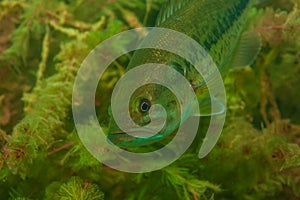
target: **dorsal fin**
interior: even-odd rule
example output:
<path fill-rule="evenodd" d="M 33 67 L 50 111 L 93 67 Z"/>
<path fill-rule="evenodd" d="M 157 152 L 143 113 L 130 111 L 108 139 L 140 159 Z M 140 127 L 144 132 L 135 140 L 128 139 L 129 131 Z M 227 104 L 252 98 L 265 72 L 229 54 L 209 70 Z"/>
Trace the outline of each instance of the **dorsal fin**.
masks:
<path fill-rule="evenodd" d="M 159 26 L 171 16 L 177 11 L 179 10 L 187 4 L 187 3 L 192 0 L 167 0 L 167 1 L 162 7 L 158 15 L 156 22 L 156 26 Z"/>

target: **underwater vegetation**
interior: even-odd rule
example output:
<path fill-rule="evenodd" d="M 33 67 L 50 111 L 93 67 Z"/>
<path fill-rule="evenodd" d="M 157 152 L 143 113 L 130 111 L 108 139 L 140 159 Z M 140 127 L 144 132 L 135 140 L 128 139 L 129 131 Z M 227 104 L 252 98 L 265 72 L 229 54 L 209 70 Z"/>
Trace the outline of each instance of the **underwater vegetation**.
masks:
<path fill-rule="evenodd" d="M 189 149 L 176 161 L 163 169 L 149 173 L 133 174 L 121 172 L 103 165 L 88 152 L 77 135 L 72 116 L 72 94 L 75 77 L 82 62 L 92 49 L 107 38 L 128 29 L 154 26 L 157 16 L 165 0 L 51 0 L 1 0 L 0 5 L 0 199 L 142 199 L 264 199 L 300 199 L 300 35 L 300 2 L 296 0 L 272 0 L 260 1 L 251 8 L 245 29 L 260 34 L 262 39 L 261 51 L 252 65 L 238 69 L 230 70 L 224 80 L 227 99 L 227 109 L 225 126 L 219 140 L 213 150 L 203 160 L 197 157 L 209 119 L 205 118 L 201 121 L 198 135 Z M 104 74 L 97 90 L 95 104 L 100 124 L 107 128 L 109 123 L 108 111 L 109 99 L 114 85 L 124 73 L 132 55 L 125 55 L 116 60 Z"/>

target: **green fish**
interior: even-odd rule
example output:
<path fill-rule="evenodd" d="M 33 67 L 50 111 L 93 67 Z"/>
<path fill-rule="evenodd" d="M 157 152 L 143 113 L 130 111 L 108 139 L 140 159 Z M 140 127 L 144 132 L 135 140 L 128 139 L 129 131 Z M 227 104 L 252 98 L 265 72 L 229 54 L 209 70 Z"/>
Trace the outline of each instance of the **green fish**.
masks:
<path fill-rule="evenodd" d="M 243 32 L 251 8 L 255 2 L 254 0 L 169 0 L 162 8 L 157 18 L 156 27 L 161 27 L 171 29 L 183 33 L 196 41 L 209 53 L 223 77 L 229 69 L 247 66 L 251 64 L 255 59 L 260 49 L 261 43 L 259 35 L 254 32 Z M 121 148 L 129 148 L 142 146 L 157 142 L 162 140 L 176 131 L 180 125 L 181 116 L 179 103 L 174 94 L 167 88 L 156 84 L 149 84 L 137 89 L 131 98 L 129 106 L 129 112 L 133 121 L 140 126 L 144 126 L 150 123 L 154 123 L 160 120 L 160 116 L 148 116 L 152 105 L 158 104 L 165 108 L 167 115 L 167 119 L 164 126 L 159 133 L 153 136 L 145 138 L 137 138 L 129 135 L 120 130 L 112 116 L 109 123 L 108 132 L 108 139 Z M 219 113 L 211 113 L 210 104 L 210 100 L 205 82 L 195 68 L 182 58 L 171 53 L 161 50 L 159 46 L 155 49 L 143 49 L 135 51 L 131 60 L 126 69 L 128 71 L 140 65 L 147 63 L 158 63 L 165 64 L 173 68 L 179 72 L 189 81 L 197 96 L 202 115 L 213 115 Z M 226 107 L 220 102 L 219 111 L 220 113 L 224 112 Z M 145 38 L 145 42 L 149 42 L 153 41 L 150 35 Z M 137 128 L 129 131 L 137 133 L 141 130 Z M 188 117 L 192 113 L 183 113 Z"/>

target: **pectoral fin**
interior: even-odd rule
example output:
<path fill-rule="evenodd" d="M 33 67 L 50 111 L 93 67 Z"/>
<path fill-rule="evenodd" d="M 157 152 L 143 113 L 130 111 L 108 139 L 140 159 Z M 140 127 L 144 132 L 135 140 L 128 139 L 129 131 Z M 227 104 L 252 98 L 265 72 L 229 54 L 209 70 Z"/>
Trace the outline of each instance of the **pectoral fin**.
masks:
<path fill-rule="evenodd" d="M 254 62 L 257 57 L 257 56 L 261 49 L 262 43 L 260 34 L 256 32 L 252 31 L 248 31 L 248 32 L 243 33 L 240 39 L 240 41 L 233 55 L 231 64 L 232 68 L 242 68 L 250 65 Z"/>
<path fill-rule="evenodd" d="M 218 115 L 223 114 L 226 110 L 226 105 L 222 102 L 216 98 L 215 97 L 209 98 L 211 97 L 205 97 L 207 98 L 202 98 L 198 100 L 200 111 L 200 116 L 207 116 Z"/>

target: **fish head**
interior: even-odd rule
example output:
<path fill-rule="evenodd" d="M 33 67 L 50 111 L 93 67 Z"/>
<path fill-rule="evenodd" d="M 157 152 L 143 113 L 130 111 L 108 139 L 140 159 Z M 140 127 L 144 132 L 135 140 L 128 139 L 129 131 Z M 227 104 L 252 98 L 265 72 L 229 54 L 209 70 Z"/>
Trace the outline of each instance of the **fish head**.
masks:
<path fill-rule="evenodd" d="M 137 89 L 130 98 L 129 104 L 128 109 L 129 112 L 123 114 L 130 114 L 130 120 L 134 122 L 135 126 L 130 127 L 126 130 L 121 130 L 117 124 L 111 111 L 110 114 L 110 120 L 108 130 L 108 139 L 116 145 L 122 148 L 138 147 L 160 141 L 173 132 L 176 131 L 180 124 L 181 118 L 181 112 L 179 103 L 175 95 L 167 88 L 161 85 L 155 84 L 147 84 Z M 128 134 L 129 133 L 133 133 L 136 137 Z M 122 117 L 122 113 L 120 113 L 119 117 Z"/>

